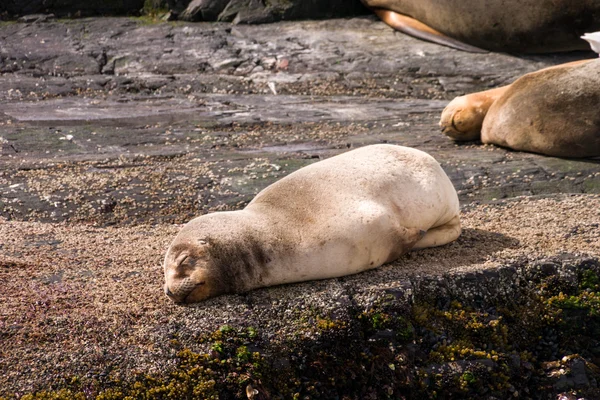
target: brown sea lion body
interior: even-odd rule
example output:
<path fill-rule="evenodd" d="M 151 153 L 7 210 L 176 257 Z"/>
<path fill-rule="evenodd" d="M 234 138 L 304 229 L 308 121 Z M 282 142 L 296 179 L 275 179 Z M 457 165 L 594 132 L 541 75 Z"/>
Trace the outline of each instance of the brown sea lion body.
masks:
<path fill-rule="evenodd" d="M 579 38 L 584 33 L 600 30 L 600 0 L 492 0 L 480 1 L 458 0 L 363 0 L 364 4 L 376 11 L 387 10 L 409 17 L 431 28 L 439 33 L 437 41 L 435 34 L 423 37 L 424 39 L 455 47 L 452 43 L 444 43 L 444 37 L 486 50 L 525 53 L 541 53 L 589 49 L 586 43 Z M 405 31 L 404 27 L 409 24 L 388 22 L 384 16 L 380 15 L 384 21 L 399 30 Z M 414 36 L 421 37 L 418 33 L 406 32 Z M 424 31 L 419 26 L 416 31 Z"/>
<path fill-rule="evenodd" d="M 600 59 L 595 59 L 560 65 L 524 75 L 510 85 L 484 92 L 476 93 L 456 98 L 443 111 L 440 123 L 445 134 L 457 140 L 474 140 L 480 138 L 483 143 L 494 144 L 520 151 L 533 152 L 552 156 L 582 158 L 587 157 L 600 157 Z"/>

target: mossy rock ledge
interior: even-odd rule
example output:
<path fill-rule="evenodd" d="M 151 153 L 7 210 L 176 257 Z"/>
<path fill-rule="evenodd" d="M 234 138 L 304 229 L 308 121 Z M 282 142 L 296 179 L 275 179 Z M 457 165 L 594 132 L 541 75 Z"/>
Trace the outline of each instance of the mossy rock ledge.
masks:
<path fill-rule="evenodd" d="M 532 260 L 514 260 L 497 268 L 474 272 L 410 278 L 395 287 L 367 293 L 349 292 L 331 301 L 339 305 L 332 311 L 311 307 L 290 311 L 292 327 L 283 334 L 244 324 L 243 319 L 222 326 L 213 332 L 196 338 L 196 349 L 188 349 L 189 332 L 173 330 L 168 344 L 174 355 L 171 367 L 159 374 L 146 371 L 124 379 L 116 368 L 89 376 L 58 376 L 53 385 L 35 393 L 5 393 L 5 399 L 123 399 L 227 399 L 240 398 L 263 399 L 508 399 L 574 399 L 600 399 L 600 260 L 573 254 L 551 258 Z"/>

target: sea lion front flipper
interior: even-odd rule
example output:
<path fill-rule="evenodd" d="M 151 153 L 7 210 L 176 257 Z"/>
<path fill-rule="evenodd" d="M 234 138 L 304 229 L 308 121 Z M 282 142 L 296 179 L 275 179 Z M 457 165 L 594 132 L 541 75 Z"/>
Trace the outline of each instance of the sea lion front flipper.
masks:
<path fill-rule="evenodd" d="M 492 89 L 485 91 L 468 94 L 454 98 L 443 110 L 439 124 L 444 134 L 458 141 L 467 141 L 480 139 L 484 119 L 493 103 L 505 93 L 510 87 L 510 85 Z"/>
<path fill-rule="evenodd" d="M 473 53 L 488 53 L 488 51 L 469 45 L 449 37 L 417 20 L 402 14 L 388 10 L 377 8 L 373 10 L 381 20 L 393 28 L 401 32 L 420 39 L 460 50 Z"/>

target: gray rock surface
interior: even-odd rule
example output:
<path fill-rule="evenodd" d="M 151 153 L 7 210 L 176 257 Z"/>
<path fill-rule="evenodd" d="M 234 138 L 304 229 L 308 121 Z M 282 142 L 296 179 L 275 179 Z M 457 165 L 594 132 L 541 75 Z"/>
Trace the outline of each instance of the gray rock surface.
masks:
<path fill-rule="evenodd" d="M 139 20 L 126 18 L 36 23 L 4 23 L 0 28 L 0 136 L 4 141 L 0 163 L 8 180 L 0 189 L 0 195 L 7 207 L 0 209 L 0 215 L 19 219 L 72 220 L 69 210 L 83 200 L 65 199 L 65 212 L 56 209 L 39 195 L 26 190 L 21 171 L 34 165 L 122 159 L 134 164 L 141 159 L 147 164 L 162 157 L 180 157 L 186 154 L 206 155 L 213 160 L 227 158 L 240 166 L 257 157 L 268 161 L 266 165 L 290 161 L 294 168 L 352 147 L 384 141 L 421 148 L 435 156 L 443 165 L 455 185 L 463 202 L 562 192 L 599 193 L 600 179 L 597 160 L 566 160 L 508 151 L 497 147 L 454 143 L 438 133 L 437 120 L 447 101 L 455 96 L 507 83 L 521 74 L 550 65 L 592 55 L 587 53 L 520 58 L 503 54 L 467 54 L 417 40 L 394 32 L 373 17 L 344 20 L 312 21 L 251 26 L 245 25 L 168 23 L 147 25 Z M 241 186 L 229 175 L 214 170 L 213 182 L 228 182 L 219 188 L 235 204 L 242 204 L 283 172 L 276 171 L 266 179 L 256 178 Z M 161 217 L 178 223 L 201 211 L 211 211 L 225 200 L 218 196 L 211 198 L 213 187 L 201 187 L 202 206 L 193 201 L 181 212 Z M 144 203 L 145 211 L 130 209 L 132 221 L 142 222 L 156 211 L 154 204 L 134 187 L 131 193 Z M 122 201 L 110 193 L 98 194 L 100 202 Z"/>

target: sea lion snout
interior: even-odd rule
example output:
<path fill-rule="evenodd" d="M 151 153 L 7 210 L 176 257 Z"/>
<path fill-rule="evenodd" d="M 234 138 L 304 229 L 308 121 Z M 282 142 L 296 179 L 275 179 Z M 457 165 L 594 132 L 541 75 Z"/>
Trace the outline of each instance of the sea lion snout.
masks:
<path fill-rule="evenodd" d="M 165 295 L 175 302 L 178 303 L 182 303 L 195 287 L 195 285 L 191 283 L 189 277 L 182 279 L 167 279 L 164 288 Z"/>
<path fill-rule="evenodd" d="M 174 286 L 169 287 L 169 282 L 165 283 L 164 289 L 165 295 L 178 304 L 195 302 L 197 298 L 202 298 L 207 295 L 202 293 L 207 291 L 205 290 L 206 281 L 200 281 L 196 282 L 189 277 L 188 277 L 179 282 L 175 281 L 176 282 L 171 281 L 170 284 Z"/>
<path fill-rule="evenodd" d="M 503 94 L 507 86 L 496 88 L 485 91 L 457 97 L 450 102 L 443 110 L 439 124 L 444 134 L 457 141 L 470 141 L 480 139 L 483 125 L 489 109 L 493 105 L 497 98 Z"/>
<path fill-rule="evenodd" d="M 166 296 L 170 298 L 171 300 L 177 304 L 181 304 L 185 302 L 182 300 L 186 297 L 182 297 L 178 296 L 170 290 L 170 288 L 165 284 L 164 288 L 164 292 Z"/>
<path fill-rule="evenodd" d="M 197 301 L 192 299 L 202 298 L 207 296 L 208 289 L 206 284 L 207 282 L 206 272 L 201 268 L 190 271 L 186 271 L 186 267 L 183 268 L 165 268 L 165 282 L 164 289 L 165 295 L 175 302 L 178 303 L 187 303 Z"/>
<path fill-rule="evenodd" d="M 177 303 L 190 303 L 199 301 L 208 297 L 212 290 L 213 285 L 210 284 L 209 270 L 211 263 L 207 252 L 208 244 L 204 241 L 195 242 L 187 240 L 184 236 L 184 240 L 176 239 L 173 243 L 164 260 L 164 270 L 165 280 L 164 291 L 167 297 Z"/>

